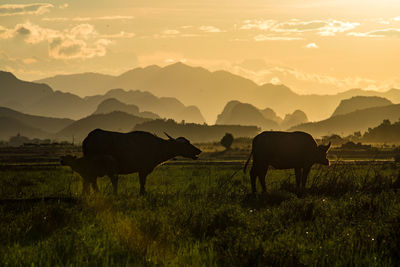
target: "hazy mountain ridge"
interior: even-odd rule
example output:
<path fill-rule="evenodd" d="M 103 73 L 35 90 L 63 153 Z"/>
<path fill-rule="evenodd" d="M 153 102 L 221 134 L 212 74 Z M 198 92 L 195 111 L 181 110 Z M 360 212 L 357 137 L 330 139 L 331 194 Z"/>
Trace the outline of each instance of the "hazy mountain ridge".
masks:
<path fill-rule="evenodd" d="M 5 107 L 0 107 L 0 117 L 6 117 L 15 119 L 26 125 L 40 130 L 49 133 L 54 133 L 64 128 L 68 125 L 74 122 L 73 120 L 69 119 L 64 119 L 47 117 L 31 115 L 22 113 Z M 2 130 L 4 129 L 0 127 Z"/>
<path fill-rule="evenodd" d="M 357 131 L 365 132 L 369 127 L 375 127 L 380 124 L 383 120 L 387 119 L 393 122 L 399 120 L 400 116 L 400 103 L 386 106 L 376 107 L 355 111 L 347 114 L 339 115 L 317 122 L 310 122 L 293 127 L 288 130 L 293 131 L 305 131 L 316 137 L 333 134 L 337 134 L 344 136 L 351 134 Z"/>
<path fill-rule="evenodd" d="M 35 138 L 47 138 L 50 134 L 45 132 L 42 130 L 35 127 L 33 127 L 22 122 L 16 118 L 10 117 L 5 117 L 0 115 L 0 140 L 8 140 L 9 138 L 18 134 Z"/>
<path fill-rule="evenodd" d="M 11 73 L 10 72 L 0 71 L 0 82 L 1 86 L 0 91 L 0 106 L 12 108 L 19 109 L 33 105 L 37 101 L 43 97 L 51 95 L 53 91 L 48 85 L 44 84 L 33 83 L 20 80 Z"/>
<path fill-rule="evenodd" d="M 198 107 L 186 106 L 176 98 L 170 97 L 157 97 L 149 92 L 137 90 L 131 90 L 127 91 L 123 89 L 112 89 L 103 95 L 89 96 L 84 98 L 87 103 L 92 106 L 96 106 L 103 101 L 109 98 L 114 98 L 126 104 L 133 104 L 139 107 L 139 109 L 153 112 L 159 115 L 160 117 L 171 118 L 177 121 L 186 120 L 184 121 L 199 123 L 204 123 L 204 119 Z"/>
<path fill-rule="evenodd" d="M 291 114 L 286 114 L 281 124 L 281 128 L 286 129 L 303 123 L 307 123 L 309 121 L 306 114 L 302 111 L 300 110 L 296 110 Z"/>
<path fill-rule="evenodd" d="M 145 122 L 151 120 L 131 115 L 124 112 L 119 111 L 115 111 L 107 114 L 94 114 L 76 121 L 71 124 L 60 131 L 56 135 L 56 137 L 63 140 L 67 140 L 72 141 L 73 139 L 78 142 L 81 142 L 87 135 L 91 131 L 97 128 L 100 128 L 106 130 L 122 132 L 127 132 L 132 131 L 136 124 Z"/>
<path fill-rule="evenodd" d="M 248 125 L 246 126 L 252 125 L 260 127 L 265 130 L 275 129 L 279 129 L 278 123 L 272 120 L 265 118 L 261 112 L 257 108 L 250 104 L 246 103 L 242 103 L 238 101 L 231 101 L 226 104 L 224 109 L 221 114 L 219 114 L 217 118 L 216 125 Z"/>
<path fill-rule="evenodd" d="M 358 89 L 353 89 L 333 95 L 299 95 L 283 85 L 264 84 L 260 86 L 248 79 L 225 71 L 218 71 L 212 72 L 200 67 L 192 67 L 179 62 L 165 67 L 151 66 L 144 68 L 135 68 L 111 79 L 110 83 L 99 89 L 100 91 L 106 88 L 121 88 L 135 90 L 145 90 L 160 96 L 175 97 L 187 104 L 198 106 L 209 123 L 214 122 L 218 113 L 224 108 L 224 104 L 234 99 L 247 103 L 251 103 L 257 107 L 269 107 L 282 116 L 297 109 L 304 111 L 311 120 L 319 120 L 328 118 L 339 104 L 341 100 L 359 95 L 384 97 L 395 103 L 400 103 L 400 90 L 392 89 L 386 92 L 369 91 Z M 41 82 L 47 82 L 51 85 L 55 85 L 54 81 L 42 78 Z M 74 88 L 72 82 L 69 87 Z M 88 83 L 88 88 L 92 88 Z"/>
<path fill-rule="evenodd" d="M 178 123 L 174 121 L 170 120 L 162 120 L 158 119 L 142 123 L 135 126 L 134 130 L 148 131 L 164 138 L 164 132 L 166 132 L 170 135 L 175 138 L 180 136 L 184 136 L 193 142 L 213 142 L 221 140 L 225 133 L 229 133 L 233 134 L 234 138 L 243 137 L 249 137 L 251 138 L 258 134 L 261 129 L 255 126 L 225 125 L 211 125 L 188 123 Z"/>
<path fill-rule="evenodd" d="M 21 112 L 37 115 L 78 119 L 93 113 L 101 102 L 108 98 L 115 98 L 126 104 L 132 104 L 136 105 L 142 110 L 150 111 L 166 118 L 171 118 L 179 121 L 183 120 L 191 122 L 203 123 L 204 119 L 198 107 L 186 106 L 174 97 L 157 97 L 149 92 L 135 91 L 127 91 L 120 89 L 109 90 L 105 95 L 99 95 L 88 97 L 83 99 L 76 95 L 69 93 L 65 93 L 58 91 L 54 91 L 47 85 L 21 81 L 9 72 L 0 72 L 0 83 L 5 86 L 0 87 L 0 106 L 8 107 Z M 57 80 L 57 75 L 53 80 Z M 63 80 L 67 80 L 63 75 Z"/>
<path fill-rule="evenodd" d="M 354 96 L 356 97 L 352 97 L 349 99 L 343 99 L 333 113 L 331 117 L 339 115 L 341 115 L 353 112 L 353 111 L 365 109 L 375 107 L 384 106 L 394 104 L 389 100 L 387 99 L 382 97 L 372 96 Z"/>
<path fill-rule="evenodd" d="M 114 79 L 115 76 L 98 73 L 88 72 L 87 73 L 64 75 L 58 75 L 51 77 L 35 81 L 34 82 L 47 84 L 55 90 L 59 90 L 65 92 L 69 92 L 76 95 L 81 96 L 81 92 L 84 91 L 89 95 L 94 95 L 102 93 L 106 93 L 106 91 L 98 91 L 101 90 L 105 90 L 110 89 L 104 86 L 108 84 Z"/>
<path fill-rule="evenodd" d="M 399 143 L 400 141 L 400 121 L 395 121 L 397 122 L 392 123 L 386 120 L 376 127 L 368 129 L 368 131 L 366 132 L 362 138 L 363 143 L 364 142 L 368 142 L 387 143 Z"/>
<path fill-rule="evenodd" d="M 145 111 L 143 112 L 139 111 L 139 107 L 135 105 L 131 104 L 126 104 L 114 98 L 108 98 L 100 103 L 97 107 L 96 111 L 92 114 L 107 114 L 116 111 L 126 112 L 125 113 L 139 117 L 153 119 L 161 118 L 156 114 L 151 112 Z"/>
<path fill-rule="evenodd" d="M 216 123 L 218 125 L 255 125 L 262 128 L 264 130 L 275 130 L 286 129 L 290 127 L 301 123 L 308 122 L 307 117 L 305 113 L 299 110 L 294 111 L 292 114 L 286 114 L 284 119 L 280 118 L 272 109 L 268 108 L 261 110 L 250 104 L 234 100 L 227 103 L 225 107 L 222 112 L 218 115 Z"/>

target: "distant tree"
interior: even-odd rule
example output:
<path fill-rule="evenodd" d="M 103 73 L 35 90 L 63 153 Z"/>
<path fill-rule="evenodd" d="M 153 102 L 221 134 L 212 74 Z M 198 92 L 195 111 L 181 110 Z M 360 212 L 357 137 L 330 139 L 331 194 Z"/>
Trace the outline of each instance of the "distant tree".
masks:
<path fill-rule="evenodd" d="M 232 134 L 228 133 L 226 133 L 223 138 L 222 138 L 220 142 L 222 146 L 224 146 L 226 150 L 229 150 L 230 149 L 232 144 L 234 140 L 234 138 Z"/>
<path fill-rule="evenodd" d="M 400 163 L 400 153 L 396 153 L 394 156 L 394 160 L 396 163 Z"/>

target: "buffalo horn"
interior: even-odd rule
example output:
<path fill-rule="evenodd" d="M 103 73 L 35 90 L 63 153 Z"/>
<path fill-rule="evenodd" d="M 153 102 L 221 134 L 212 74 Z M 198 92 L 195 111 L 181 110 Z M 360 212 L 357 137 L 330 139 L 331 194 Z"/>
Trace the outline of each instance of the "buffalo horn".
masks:
<path fill-rule="evenodd" d="M 163 133 L 171 140 L 176 140 L 173 138 L 165 132 Z"/>

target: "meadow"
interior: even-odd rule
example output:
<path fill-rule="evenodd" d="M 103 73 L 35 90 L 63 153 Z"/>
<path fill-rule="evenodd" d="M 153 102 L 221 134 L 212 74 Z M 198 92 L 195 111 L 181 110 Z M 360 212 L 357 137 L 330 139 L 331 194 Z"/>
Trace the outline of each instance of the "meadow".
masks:
<path fill-rule="evenodd" d="M 1 168 L 0 173 L 0 261 L 3 266 L 29 265 L 34 266 L 77 265 L 100 266 L 109 265 L 166 266 L 265 266 L 269 265 L 304 266 L 344 266 L 397 266 L 400 262 L 400 198 L 396 181 L 400 168 L 393 162 L 333 162 L 330 167 L 315 166 L 309 176 L 306 191 L 296 190 L 293 171 L 270 170 L 267 176 L 267 193 L 251 194 L 248 173 L 241 172 L 242 162 L 231 161 L 224 164 L 214 164 L 212 160 L 199 162 L 173 161 L 158 167 L 148 177 L 145 196 L 139 196 L 139 182 L 136 174 L 120 176 L 118 197 L 113 195 L 110 181 L 107 177 L 99 178 L 100 193 L 81 197 L 81 179 L 68 168 L 55 165 L 34 166 L 27 168 Z"/>

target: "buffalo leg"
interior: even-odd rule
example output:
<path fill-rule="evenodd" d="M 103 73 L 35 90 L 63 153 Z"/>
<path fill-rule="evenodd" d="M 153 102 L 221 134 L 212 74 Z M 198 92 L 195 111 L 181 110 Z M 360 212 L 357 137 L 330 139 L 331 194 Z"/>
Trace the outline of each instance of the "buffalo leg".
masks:
<path fill-rule="evenodd" d="M 146 180 L 148 173 L 140 172 L 139 173 L 140 189 L 140 195 L 144 195 L 145 193 L 145 186 Z"/>
<path fill-rule="evenodd" d="M 308 166 L 304 168 L 303 167 L 302 180 L 302 188 L 304 189 L 306 185 L 307 179 L 311 168 L 312 167 Z"/>
<path fill-rule="evenodd" d="M 92 183 L 92 187 L 94 191 L 94 192 L 98 192 L 99 191 L 97 183 L 97 177 L 95 177 L 94 179 L 93 177 Z"/>
<path fill-rule="evenodd" d="M 295 168 L 296 185 L 297 188 L 301 188 L 300 187 L 302 183 L 302 169 L 300 168 Z"/>
<path fill-rule="evenodd" d="M 114 195 L 117 195 L 118 181 L 118 175 L 112 174 L 114 175 L 110 175 L 110 179 L 113 187 L 113 191 Z"/>
<path fill-rule="evenodd" d="M 87 195 L 89 193 L 90 189 L 89 185 L 90 187 L 89 179 L 86 177 L 81 177 L 83 178 L 82 183 L 82 195 Z"/>
<path fill-rule="evenodd" d="M 250 177 L 251 181 L 252 193 L 255 194 L 256 192 L 256 179 L 258 174 L 256 168 L 257 168 L 255 163 L 254 162 L 250 171 Z"/>
<path fill-rule="evenodd" d="M 258 174 L 258 176 L 262 189 L 262 190 L 265 194 L 266 190 L 266 184 L 265 179 L 268 169 L 268 165 L 261 169 L 261 167 Z"/>

